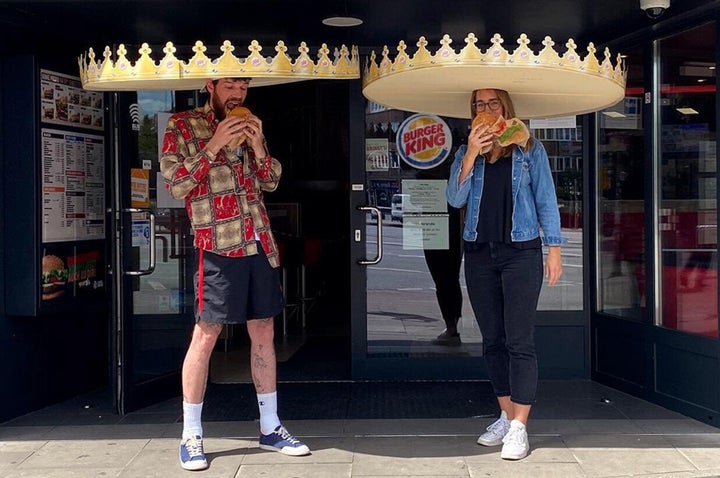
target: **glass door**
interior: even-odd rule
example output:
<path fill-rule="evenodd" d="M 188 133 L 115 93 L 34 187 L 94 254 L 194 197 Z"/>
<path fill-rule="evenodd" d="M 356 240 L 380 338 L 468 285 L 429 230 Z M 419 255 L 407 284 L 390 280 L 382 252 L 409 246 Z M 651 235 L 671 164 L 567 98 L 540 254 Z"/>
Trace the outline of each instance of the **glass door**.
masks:
<path fill-rule="evenodd" d="M 165 189 L 159 173 L 159 151 L 167 118 L 174 108 L 174 92 L 154 92 L 120 93 L 113 95 L 114 120 L 113 205 L 110 212 L 114 229 L 113 266 L 114 287 L 113 302 L 114 341 L 113 346 L 114 388 L 117 411 L 123 414 L 181 393 L 180 370 L 193 325 L 192 248 L 191 228 L 182 202 L 171 199 Z"/>
<path fill-rule="evenodd" d="M 365 190 L 366 203 L 356 213 L 362 215 L 361 228 L 355 230 L 355 242 L 364 241 L 366 254 L 355 266 L 363 271 L 356 275 L 366 291 L 361 320 L 364 330 L 354 329 L 355 345 L 361 352 L 354 352 L 354 379 L 485 379 L 482 339 L 467 296 L 462 267 L 462 211 L 451 207 L 445 199 L 445 189 L 455 151 L 464 140 L 468 122 L 386 109 L 372 103 L 367 106 L 365 117 L 365 169 L 353 168 L 353 191 Z"/>

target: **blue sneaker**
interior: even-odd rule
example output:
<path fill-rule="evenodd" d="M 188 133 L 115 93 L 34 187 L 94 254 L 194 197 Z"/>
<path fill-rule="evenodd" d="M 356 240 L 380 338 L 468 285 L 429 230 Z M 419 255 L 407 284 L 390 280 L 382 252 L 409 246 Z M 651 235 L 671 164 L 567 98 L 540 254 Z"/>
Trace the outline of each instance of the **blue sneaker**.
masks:
<path fill-rule="evenodd" d="M 265 435 L 261 434 L 259 440 L 259 447 L 264 450 L 277 451 L 287 455 L 296 456 L 308 455 L 310 452 L 309 448 L 303 443 L 290 434 L 284 427 L 280 425 L 272 433 Z"/>
<path fill-rule="evenodd" d="M 183 439 L 180 445 L 179 453 L 181 465 L 183 469 L 193 471 L 206 469 L 208 465 L 203 449 L 202 436 L 196 435 Z"/>

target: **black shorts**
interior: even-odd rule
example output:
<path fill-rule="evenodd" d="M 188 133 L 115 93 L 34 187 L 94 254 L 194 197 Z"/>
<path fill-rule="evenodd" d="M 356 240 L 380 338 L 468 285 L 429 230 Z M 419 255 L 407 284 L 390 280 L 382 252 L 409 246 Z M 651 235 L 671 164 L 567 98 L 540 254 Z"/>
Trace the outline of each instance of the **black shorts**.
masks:
<path fill-rule="evenodd" d="M 272 268 L 262 248 L 259 248 L 258 254 L 244 257 L 228 257 L 197 249 L 198 265 L 194 278 L 195 296 L 195 315 L 196 321 L 202 320 L 209 323 L 232 324 L 245 323 L 249 320 L 274 317 L 280 313 L 284 306 L 284 297 L 282 292 L 279 268 Z"/>

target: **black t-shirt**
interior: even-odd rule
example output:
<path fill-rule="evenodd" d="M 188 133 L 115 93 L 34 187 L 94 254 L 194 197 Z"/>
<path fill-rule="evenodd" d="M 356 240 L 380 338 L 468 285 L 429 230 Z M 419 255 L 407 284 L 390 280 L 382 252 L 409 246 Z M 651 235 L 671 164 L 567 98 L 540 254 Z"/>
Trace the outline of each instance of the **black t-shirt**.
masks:
<path fill-rule="evenodd" d="M 528 248 L 541 247 L 541 241 L 539 237 L 528 241 L 514 242 L 511 239 L 513 205 L 512 198 L 512 157 L 504 157 L 499 159 L 494 163 L 485 162 L 483 188 L 478 218 L 476 243 L 501 242 L 522 249 Z"/>

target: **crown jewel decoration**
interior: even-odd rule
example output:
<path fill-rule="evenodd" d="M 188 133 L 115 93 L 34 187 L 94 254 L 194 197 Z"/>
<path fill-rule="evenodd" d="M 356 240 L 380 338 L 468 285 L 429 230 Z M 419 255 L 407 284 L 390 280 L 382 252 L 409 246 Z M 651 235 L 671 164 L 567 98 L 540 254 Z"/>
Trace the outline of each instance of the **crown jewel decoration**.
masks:
<path fill-rule="evenodd" d="M 132 64 L 124 44 L 119 44 L 114 61 L 110 47 L 106 46 L 102 54 L 102 59 L 97 59 L 95 51 L 91 48 L 78 58 L 81 81 L 85 89 L 102 91 L 163 90 L 172 89 L 176 90 L 199 89 L 205 85 L 206 80 L 227 77 L 253 77 L 252 86 L 260 86 L 312 79 L 354 79 L 360 77 L 357 46 L 352 46 L 350 50 L 344 45 L 335 51 L 331 60 L 329 49 L 325 43 L 319 48 L 316 62 L 311 57 L 306 43 L 302 42 L 298 48 L 299 55 L 293 60 L 287 53 L 288 49 L 283 41 L 279 41 L 275 47 L 276 55 L 266 57 L 261 54 L 263 47 L 254 39 L 247 48 L 250 53 L 246 57 L 238 58 L 233 52 L 237 48 L 227 39 L 220 47 L 221 55 L 213 60 L 206 55 L 207 48 L 201 41 L 197 41 L 192 48 L 194 55 L 185 62 L 175 56 L 177 50 L 172 42 L 167 42 L 162 50 L 165 56 L 156 63 L 151 57 L 152 49 L 144 42 L 138 52 L 140 57 Z"/>
<path fill-rule="evenodd" d="M 469 119 L 469 95 L 476 88 L 494 88 L 507 90 L 513 99 L 519 117 L 525 118 L 558 116 L 595 111 L 612 105 L 624 97 L 626 74 L 621 54 L 613 64 L 609 49 L 605 48 L 602 61 L 598 61 L 594 44 L 590 42 L 583 57 L 573 39 L 569 39 L 562 54 L 554 49 L 555 43 L 550 36 L 546 36 L 537 52 L 530 48 L 530 40 L 524 32 L 517 40 L 518 45 L 511 53 L 503 46 L 504 40 L 500 34 L 494 34 L 487 49 L 483 51 L 476 46 L 478 39 L 473 32 L 464 39 L 465 45 L 459 52 L 451 47 L 452 39 L 447 34 L 442 37 L 439 48 L 433 54 L 428 49 L 425 37 L 419 37 L 414 55 L 408 55 L 405 41 L 398 42 L 396 59 L 391 60 L 388 46 L 384 47 L 379 60 L 374 50 L 365 66 L 363 76 L 363 93 L 371 100 L 388 107 Z"/>

